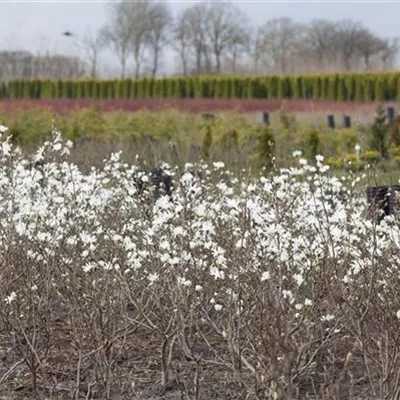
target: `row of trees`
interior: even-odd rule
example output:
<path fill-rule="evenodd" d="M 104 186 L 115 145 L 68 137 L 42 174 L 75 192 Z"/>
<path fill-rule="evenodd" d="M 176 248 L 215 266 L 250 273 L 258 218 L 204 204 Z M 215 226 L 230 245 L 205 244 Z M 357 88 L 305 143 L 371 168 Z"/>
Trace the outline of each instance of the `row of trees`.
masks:
<path fill-rule="evenodd" d="M 168 4 L 147 0 L 143 2 L 115 2 L 109 5 L 109 21 L 100 33 L 105 39 L 104 44 L 112 47 L 120 62 L 122 78 L 125 74 L 128 62 L 132 63 L 134 77 L 140 76 L 143 65 L 150 64 L 150 75 L 155 76 L 159 71 L 160 55 L 172 49 L 179 57 L 178 73 L 185 75 L 191 74 L 230 73 L 273 73 L 282 74 L 321 71 L 388 69 L 393 67 L 398 49 L 398 40 L 381 38 L 374 34 L 360 22 L 348 19 L 337 22 L 325 20 L 315 20 L 309 25 L 300 24 L 289 18 L 275 18 L 258 27 L 251 26 L 248 16 L 232 3 L 212 2 L 197 3 L 186 8 L 173 20 Z"/>
<path fill-rule="evenodd" d="M 160 99 L 177 98 L 252 99 L 282 99 L 287 98 L 350 101 L 379 101 L 400 100 L 400 73 L 353 73 L 351 74 L 323 74 L 291 76 L 272 75 L 264 76 L 230 76 L 172 77 L 161 79 L 148 78 L 103 80 L 93 79 L 71 80 L 16 80 L 0 84 L 0 98 L 49 99 L 138 99 L 151 98 Z"/>
<path fill-rule="evenodd" d="M 258 29 L 252 50 L 252 58 L 255 64 L 255 69 L 259 72 L 263 69 L 283 74 L 298 72 L 319 71 L 386 70 L 394 67 L 399 47 L 399 42 L 397 38 L 388 39 L 381 38 L 375 35 L 360 22 L 348 19 L 337 22 L 322 20 L 315 20 L 308 26 L 298 24 L 288 18 L 272 19 Z"/>
<path fill-rule="evenodd" d="M 216 1 L 196 3 L 187 7 L 174 18 L 168 3 L 155 0 L 145 0 L 138 2 L 118 0 L 106 4 L 108 18 L 106 24 L 96 32 L 79 39 L 72 33 L 66 33 L 83 51 L 85 66 L 85 75 L 95 77 L 99 75 L 99 54 L 108 49 L 118 62 L 119 70 L 113 74 L 122 77 L 158 76 L 167 72 L 162 66 L 166 56 L 175 55 L 175 75 L 208 74 L 296 74 L 316 71 L 321 72 L 367 70 L 388 70 L 394 67 L 399 46 L 398 38 L 381 38 L 374 34 L 360 22 L 350 19 L 335 22 L 327 20 L 314 20 L 308 25 L 301 24 L 289 18 L 278 18 L 270 19 L 260 26 L 252 26 L 247 15 L 234 4 Z M 32 77 L 71 78 L 71 68 L 58 68 L 55 55 L 52 69 L 32 69 L 29 73 L 26 67 L 13 69 L 9 66 L 17 63 L 24 65 L 31 61 L 0 57 L 0 70 L 6 71 L 0 79 L 14 79 L 24 77 Z M 78 78 L 82 71 L 78 68 L 73 70 Z"/>
<path fill-rule="evenodd" d="M 27 51 L 0 51 L 0 81 L 4 81 L 12 79 L 25 78 L 40 78 L 63 79 L 79 78 L 87 75 L 86 66 L 83 60 L 78 57 L 75 57 L 57 54 L 53 55 L 49 53 L 35 55 Z"/>

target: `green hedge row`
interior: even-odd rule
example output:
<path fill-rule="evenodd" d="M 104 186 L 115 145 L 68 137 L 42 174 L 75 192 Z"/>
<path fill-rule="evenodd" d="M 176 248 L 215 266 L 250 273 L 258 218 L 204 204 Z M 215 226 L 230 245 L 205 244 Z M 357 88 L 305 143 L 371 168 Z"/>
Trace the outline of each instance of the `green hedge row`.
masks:
<path fill-rule="evenodd" d="M 356 73 L 352 74 L 327 74 L 296 76 L 265 76 L 251 77 L 211 76 L 153 79 L 149 78 L 116 80 L 96 80 L 92 79 L 78 80 L 17 80 L 0 83 L 0 98 L 13 99 L 118 99 L 173 98 L 203 98 L 224 99 L 237 98 L 260 99 L 276 99 L 291 98 L 333 100 L 342 101 L 379 101 L 400 100 L 400 73 Z"/>

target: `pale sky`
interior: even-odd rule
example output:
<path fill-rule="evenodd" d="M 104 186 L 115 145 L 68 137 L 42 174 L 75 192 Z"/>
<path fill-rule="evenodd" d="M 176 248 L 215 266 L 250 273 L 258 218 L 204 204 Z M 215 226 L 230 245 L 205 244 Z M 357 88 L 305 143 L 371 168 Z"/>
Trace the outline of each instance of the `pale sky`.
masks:
<path fill-rule="evenodd" d="M 5 50 L 18 49 L 30 50 L 35 53 L 39 51 L 46 51 L 73 54 L 78 54 L 78 50 L 71 39 L 60 34 L 67 29 L 79 37 L 83 37 L 88 29 L 95 31 L 105 23 L 107 18 L 105 1 L 74 1 L 70 0 L 58 1 L 20 1 L 16 0 L 6 1 L 0 0 L 0 47 Z M 291 1 L 249 1 L 244 0 L 233 2 L 247 14 L 253 25 L 260 25 L 269 19 L 277 17 L 290 17 L 297 22 L 306 23 L 316 18 L 321 19 L 338 20 L 349 18 L 362 21 L 364 25 L 381 37 L 391 37 L 400 36 L 400 2 L 386 1 L 367 2 L 355 1 L 311 1 L 307 2 Z M 193 3 L 189 1 L 168 1 L 174 14 Z M 110 62 L 110 55 L 106 54 L 103 58 Z"/>

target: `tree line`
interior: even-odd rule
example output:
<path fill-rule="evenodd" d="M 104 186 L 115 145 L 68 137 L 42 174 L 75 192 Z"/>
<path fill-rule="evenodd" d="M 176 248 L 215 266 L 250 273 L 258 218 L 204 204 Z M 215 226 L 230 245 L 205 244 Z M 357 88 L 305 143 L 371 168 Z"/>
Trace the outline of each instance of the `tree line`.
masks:
<path fill-rule="evenodd" d="M 79 78 L 83 77 L 87 74 L 85 61 L 77 57 L 68 56 L 60 54 L 52 54 L 48 53 L 35 55 L 28 51 L 0 51 L 0 81 L 5 81 L 13 79 L 49 78 L 54 79 L 66 79 Z"/>
<path fill-rule="evenodd" d="M 99 54 L 107 49 L 112 52 L 120 68 L 114 75 L 122 78 L 129 77 L 138 78 L 142 76 L 156 77 L 166 73 L 163 67 L 167 54 L 175 56 L 174 74 L 182 76 L 212 74 L 244 74 L 248 75 L 275 74 L 281 75 L 314 72 L 390 70 L 394 68 L 399 47 L 399 38 L 380 38 L 359 21 L 348 19 L 338 21 L 314 20 L 307 24 L 302 24 L 286 17 L 270 19 L 260 26 L 253 26 L 248 16 L 234 4 L 222 2 L 206 2 L 191 4 L 174 17 L 168 3 L 151 0 L 138 2 L 115 1 L 107 4 L 107 22 L 98 31 L 81 39 L 73 37 L 77 44 L 84 49 L 85 59 L 80 61 L 79 68 L 63 70 L 59 68 L 46 68 L 48 78 L 71 78 L 71 70 L 79 77 L 84 65 L 84 75 L 94 77 L 100 75 Z M 28 72 L 26 68 L 9 68 L 15 64 L 23 65 L 24 61 L 17 61 L 0 53 L 0 63 L 7 76 L 0 79 L 14 79 L 24 77 L 42 77 L 38 69 Z"/>
<path fill-rule="evenodd" d="M 288 98 L 342 101 L 394 101 L 400 99 L 400 73 L 385 72 L 365 73 L 336 73 L 296 75 L 288 75 L 236 76 L 220 75 L 154 78 L 141 77 L 137 79 L 115 79 L 109 80 L 101 79 L 52 80 L 48 79 L 42 80 L 16 80 L 0 83 L 0 98 L 19 99 L 96 99 L 120 100 L 127 99 L 188 99 L 192 98 L 225 99 L 284 99 Z"/>

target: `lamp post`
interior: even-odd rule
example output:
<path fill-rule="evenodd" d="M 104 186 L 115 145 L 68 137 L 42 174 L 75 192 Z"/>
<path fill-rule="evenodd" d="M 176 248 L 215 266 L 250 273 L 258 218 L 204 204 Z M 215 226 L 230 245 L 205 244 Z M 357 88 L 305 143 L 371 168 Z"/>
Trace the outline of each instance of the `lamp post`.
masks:
<path fill-rule="evenodd" d="M 84 43 L 80 40 L 78 39 L 76 35 L 69 31 L 65 31 L 61 34 L 66 37 L 72 38 L 73 41 L 76 47 L 77 47 L 81 50 L 84 50 L 86 47 Z"/>
<path fill-rule="evenodd" d="M 85 58 L 87 54 L 87 53 L 91 51 L 91 50 L 87 44 L 78 38 L 75 34 L 70 31 L 66 30 L 61 34 L 66 37 L 71 38 L 74 44 L 75 48 L 79 49 L 78 50 L 78 65 L 80 64 L 81 54 L 83 53 Z M 84 61 L 84 64 L 86 64 L 86 61 Z M 92 76 L 94 76 L 93 73 L 92 71 Z"/>
<path fill-rule="evenodd" d="M 101 40 L 99 36 L 95 37 L 91 36 L 91 35 L 85 39 L 85 41 L 81 40 L 72 32 L 67 30 L 63 32 L 63 36 L 68 37 L 73 39 L 75 45 L 79 50 L 83 51 L 84 57 L 89 60 L 90 64 L 90 73 L 91 77 L 95 78 L 97 74 L 96 72 L 97 68 L 97 62 L 99 49 L 102 44 Z"/>
<path fill-rule="evenodd" d="M 355 146 L 356 158 L 357 165 L 360 161 L 360 152 L 361 148 L 360 144 L 357 143 Z"/>

